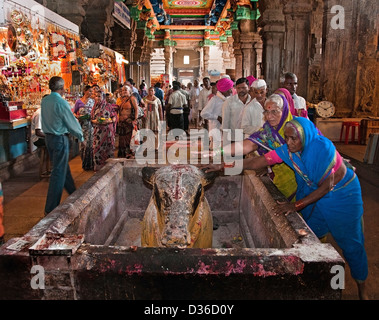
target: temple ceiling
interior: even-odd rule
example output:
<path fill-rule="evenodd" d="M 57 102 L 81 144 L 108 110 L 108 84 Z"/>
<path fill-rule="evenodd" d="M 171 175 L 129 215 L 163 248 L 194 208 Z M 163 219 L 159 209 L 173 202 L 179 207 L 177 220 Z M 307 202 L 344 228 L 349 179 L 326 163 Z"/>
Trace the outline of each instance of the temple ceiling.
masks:
<path fill-rule="evenodd" d="M 137 29 L 144 29 L 146 38 L 155 42 L 155 46 L 173 46 L 180 45 L 180 42 L 196 41 L 199 42 L 199 46 L 211 45 L 218 40 L 226 42 L 228 37 L 232 37 L 232 30 L 238 27 L 239 20 L 255 20 L 259 18 L 258 0 L 148 0 L 128 0 L 124 2 L 130 7 L 131 16 L 137 23 Z"/>

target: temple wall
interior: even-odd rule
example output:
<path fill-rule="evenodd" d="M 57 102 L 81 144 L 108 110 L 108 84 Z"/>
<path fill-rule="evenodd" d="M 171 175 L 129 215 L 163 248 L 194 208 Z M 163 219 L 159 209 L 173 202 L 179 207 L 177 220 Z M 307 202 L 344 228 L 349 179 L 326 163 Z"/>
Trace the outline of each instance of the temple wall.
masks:
<path fill-rule="evenodd" d="M 238 28 L 234 28 L 228 46 L 225 45 L 224 51 L 229 48 L 235 69 L 233 73 L 236 79 L 259 70 L 269 86 L 269 92 L 280 86 L 279 79 L 287 71 L 297 73 L 299 83 L 298 92 L 310 102 L 317 103 L 322 100 L 330 100 L 336 107 L 336 116 L 351 117 L 378 116 L 379 86 L 379 66 L 378 25 L 379 8 L 377 1 L 361 0 L 302 0 L 298 1 L 258 0 L 260 15 L 255 26 L 246 18 L 238 19 Z M 123 32 L 112 33 L 114 25 L 109 2 L 102 0 L 87 0 L 64 2 L 57 0 L 39 0 L 39 2 L 79 25 L 82 33 L 92 42 L 99 42 L 105 45 L 113 43 L 112 37 L 123 37 Z M 135 31 L 126 35 L 130 40 L 130 61 L 146 61 L 151 54 L 150 48 L 140 36 L 135 40 Z M 138 71 L 135 65 L 131 64 L 128 71 L 134 79 L 140 78 L 142 72 Z M 204 51 L 204 66 L 208 66 L 209 53 Z"/>
<path fill-rule="evenodd" d="M 281 76 L 286 72 L 294 72 L 298 77 L 298 93 L 306 98 L 308 102 L 316 103 L 322 100 L 330 100 L 336 107 L 336 116 L 347 117 L 378 116 L 379 81 L 378 18 L 379 9 L 375 1 L 333 0 L 314 0 L 301 2 L 285 1 L 280 3 L 261 1 L 260 7 L 262 15 L 259 24 L 262 28 L 264 47 L 263 57 L 265 62 L 263 73 L 268 84 L 274 89 L 278 81 L 278 68 Z M 280 36 L 284 35 L 284 41 L 278 42 L 274 46 L 270 46 L 270 39 Z M 274 29 L 273 26 L 284 24 L 284 29 Z M 272 67 L 276 66 L 276 72 L 272 72 Z"/>

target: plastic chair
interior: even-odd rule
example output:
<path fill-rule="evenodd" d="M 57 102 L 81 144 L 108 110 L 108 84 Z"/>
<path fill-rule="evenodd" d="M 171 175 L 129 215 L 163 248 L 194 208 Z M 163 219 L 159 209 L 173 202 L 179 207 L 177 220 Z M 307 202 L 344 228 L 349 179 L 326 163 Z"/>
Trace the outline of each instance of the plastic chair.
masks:
<path fill-rule="evenodd" d="M 353 142 L 355 142 L 355 128 L 358 128 L 358 144 L 360 144 L 361 139 L 360 124 L 359 122 L 347 121 L 346 121 L 342 123 L 340 135 L 340 142 L 342 142 L 343 131 L 345 127 L 345 139 L 344 144 L 348 144 L 349 142 L 349 133 L 351 127 L 352 129 L 351 133 L 352 131 L 351 140 Z"/>

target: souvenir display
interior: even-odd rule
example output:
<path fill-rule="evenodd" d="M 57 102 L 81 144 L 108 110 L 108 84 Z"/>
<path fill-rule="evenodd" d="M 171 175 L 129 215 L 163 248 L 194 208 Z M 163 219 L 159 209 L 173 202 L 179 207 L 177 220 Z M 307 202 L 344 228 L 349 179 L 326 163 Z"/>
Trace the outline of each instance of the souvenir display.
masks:
<path fill-rule="evenodd" d="M 38 106 L 43 96 L 49 93 L 48 83 L 51 76 L 60 76 L 65 80 L 66 100 L 73 105 L 81 93 L 84 85 L 99 85 L 104 91 L 111 91 L 111 81 L 125 82 L 125 70 L 122 65 L 116 61 L 116 53 L 112 50 L 102 46 L 99 47 L 100 56 L 94 58 L 86 56 L 83 52 L 92 45 L 88 39 L 83 38 L 60 25 L 56 25 L 51 21 L 40 21 L 32 16 L 31 12 L 11 8 L 6 14 L 8 26 L 0 31 L 0 48 L 2 49 L 0 57 L 0 87 L 5 98 L 9 101 L 23 101 L 25 109 L 30 109 L 30 116 Z M 72 74 L 79 73 L 79 86 L 77 80 L 74 86 Z"/>
<path fill-rule="evenodd" d="M 11 51 L 15 51 L 17 46 L 17 34 L 15 29 L 12 24 L 8 26 L 7 39 L 7 43 Z"/>
<path fill-rule="evenodd" d="M 14 24 L 19 25 L 24 22 L 24 15 L 20 12 L 17 10 L 13 10 L 11 13 L 11 20 Z"/>
<path fill-rule="evenodd" d="M 9 101 L 16 101 L 23 100 L 25 108 L 30 108 L 32 112 L 39 105 L 43 95 L 50 92 L 48 85 L 49 79 L 53 76 L 62 76 L 65 80 L 65 84 L 68 90 L 72 82 L 72 66 L 76 66 L 76 55 L 77 45 L 80 45 L 79 39 L 79 35 L 68 31 L 63 27 L 46 22 L 43 29 L 40 28 L 40 24 L 35 24 L 33 29 L 31 22 L 31 17 L 28 17 L 28 13 L 24 13 L 18 10 L 11 10 L 8 14 L 8 25 L 7 29 L 0 32 L 0 42 L 3 50 L 0 61 L 1 75 L 0 85 L 3 93 Z"/>

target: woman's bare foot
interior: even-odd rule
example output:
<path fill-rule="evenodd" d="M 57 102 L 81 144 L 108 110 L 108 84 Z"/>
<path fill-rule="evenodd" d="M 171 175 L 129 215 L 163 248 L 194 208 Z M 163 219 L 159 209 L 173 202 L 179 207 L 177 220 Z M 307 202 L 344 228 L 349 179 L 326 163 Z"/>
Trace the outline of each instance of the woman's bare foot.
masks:
<path fill-rule="evenodd" d="M 356 281 L 358 289 L 359 297 L 360 300 L 369 300 L 368 295 L 366 291 L 365 282 L 360 281 Z"/>

